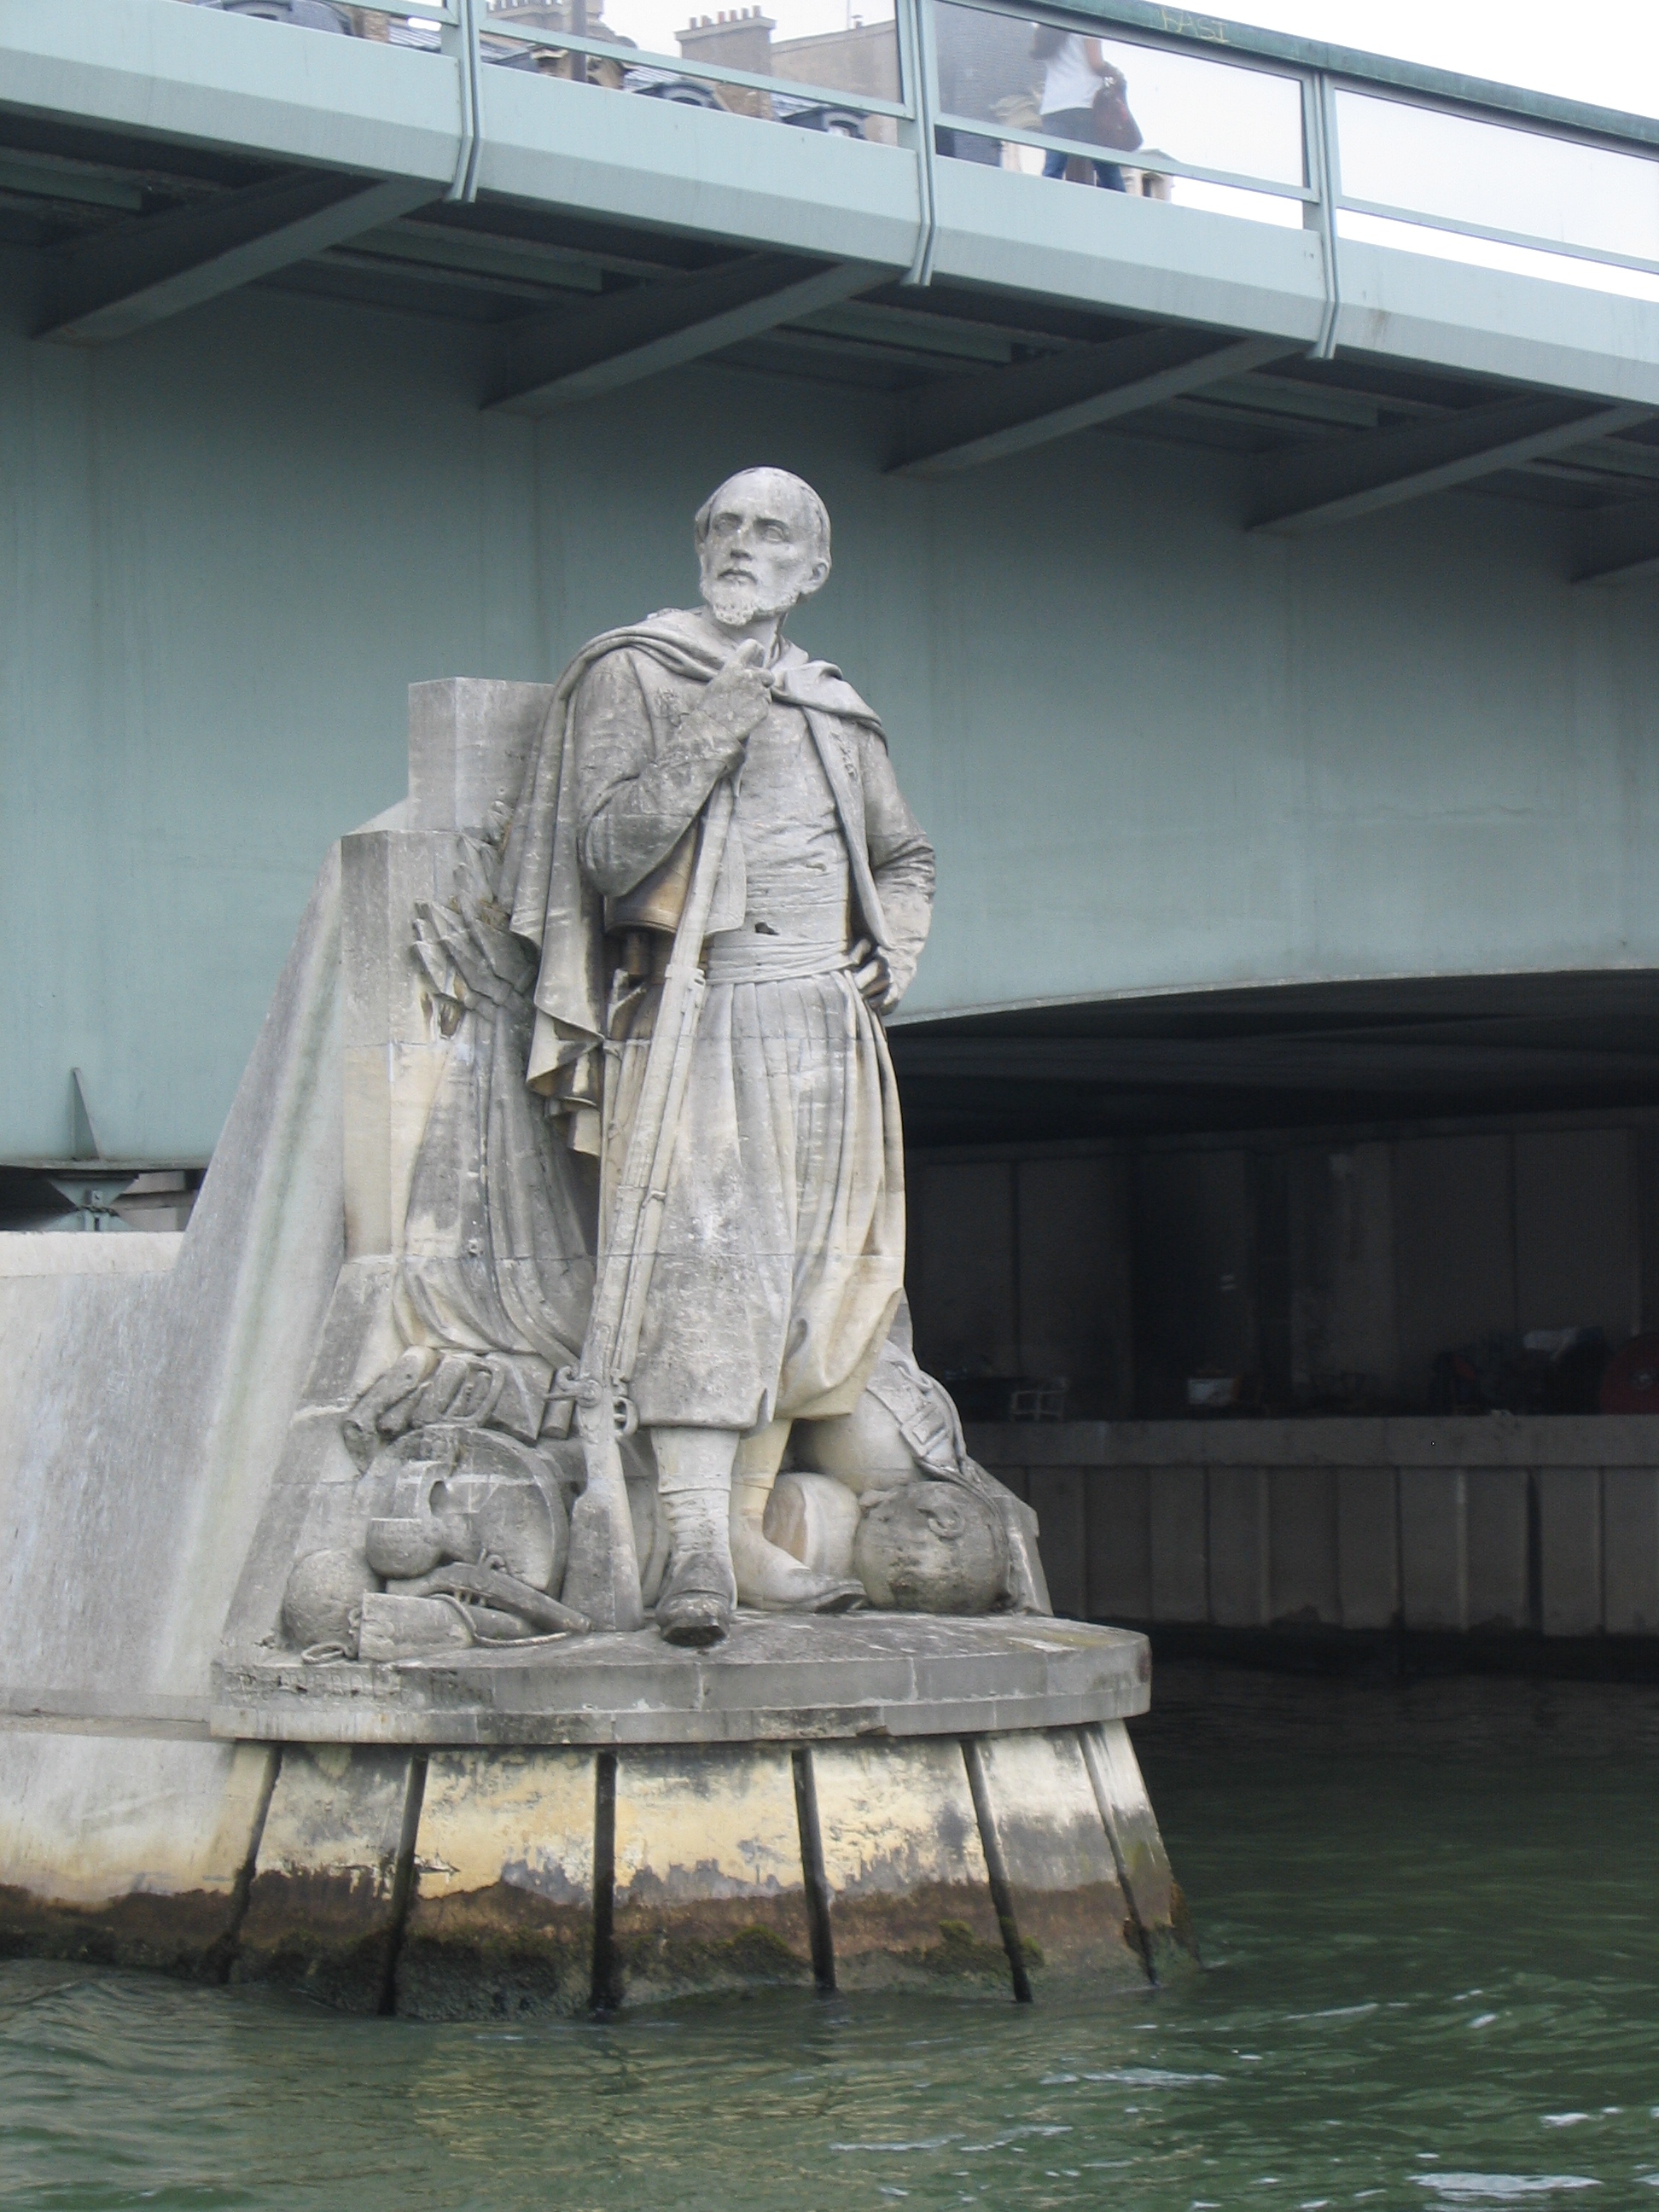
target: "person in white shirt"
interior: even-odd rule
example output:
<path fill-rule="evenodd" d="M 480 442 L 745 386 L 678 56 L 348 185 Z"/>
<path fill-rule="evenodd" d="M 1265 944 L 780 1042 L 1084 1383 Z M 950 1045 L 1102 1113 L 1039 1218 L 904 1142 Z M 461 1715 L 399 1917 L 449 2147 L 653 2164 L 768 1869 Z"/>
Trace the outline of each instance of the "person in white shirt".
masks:
<path fill-rule="evenodd" d="M 1100 40 L 1063 32 L 1050 25 L 1036 25 L 1031 53 L 1044 64 L 1044 81 L 1040 108 L 1043 130 L 1056 137 L 1097 143 L 1093 102 L 1102 88 L 1123 89 L 1123 74 L 1105 60 Z M 1097 158 L 1093 161 L 1097 185 L 1121 191 L 1127 190 L 1121 169 L 1115 161 Z M 1054 149 L 1046 155 L 1042 174 L 1048 179 L 1063 179 L 1070 155 Z"/>

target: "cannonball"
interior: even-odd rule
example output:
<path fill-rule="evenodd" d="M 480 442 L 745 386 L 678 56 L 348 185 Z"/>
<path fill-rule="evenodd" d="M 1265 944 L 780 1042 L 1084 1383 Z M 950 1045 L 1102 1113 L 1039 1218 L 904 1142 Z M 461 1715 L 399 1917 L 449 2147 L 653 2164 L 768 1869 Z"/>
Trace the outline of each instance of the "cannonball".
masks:
<path fill-rule="evenodd" d="M 945 1481 L 919 1480 L 886 1494 L 863 1516 L 854 1547 L 854 1568 L 873 1606 L 884 1609 L 941 1613 L 979 1613 L 991 1610 L 1003 1587 L 1006 1566 L 1004 1535 L 993 1510 L 970 1492 Z"/>
<path fill-rule="evenodd" d="M 289 1646 L 303 1650 L 320 1644 L 338 1644 L 349 1650 L 356 1649 L 356 1631 L 350 1615 L 364 1595 L 380 1588 L 380 1581 L 361 1553 L 337 1549 L 316 1551 L 300 1559 L 289 1574 L 282 1609 L 283 1629 Z"/>

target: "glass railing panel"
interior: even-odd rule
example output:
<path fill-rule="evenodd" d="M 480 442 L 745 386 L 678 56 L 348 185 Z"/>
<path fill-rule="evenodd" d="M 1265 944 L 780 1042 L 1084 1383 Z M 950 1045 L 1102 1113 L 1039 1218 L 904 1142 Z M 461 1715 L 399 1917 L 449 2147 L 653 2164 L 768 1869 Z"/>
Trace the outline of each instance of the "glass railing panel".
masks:
<path fill-rule="evenodd" d="M 1538 131 L 1488 122 L 1407 102 L 1342 90 L 1336 94 L 1340 195 L 1344 206 L 1374 218 L 1394 218 L 1420 228 L 1553 250 L 1553 253 L 1659 269 L 1659 161 Z M 1507 265 L 1464 250 L 1457 258 Z M 1344 215 L 1342 234 L 1358 236 L 1350 216 Z M 1578 281 L 1603 283 L 1588 269 Z"/>
<path fill-rule="evenodd" d="M 855 9 L 842 0 L 775 0 L 777 3 L 694 13 L 679 0 L 501 0 L 488 8 L 482 19 L 484 59 L 679 105 L 712 108 L 844 137 L 894 140 L 902 98 L 899 48 L 892 0 L 876 0 Z"/>
<path fill-rule="evenodd" d="M 1546 249 L 1523 246 L 1474 234 L 1442 228 L 1343 208 L 1336 212 L 1339 237 L 1457 263 L 1464 266 L 1489 269 L 1659 304 L 1659 271 Z"/>
<path fill-rule="evenodd" d="M 316 32 L 360 38 L 415 51 L 441 52 L 443 26 L 456 21 L 456 9 L 427 0 L 398 0 L 395 6 L 380 0 L 191 0 L 191 3 L 223 13 Z"/>
<path fill-rule="evenodd" d="M 1088 181 L 1092 161 L 1107 172 L 1095 180 L 1160 199 L 1301 227 L 1305 169 L 1302 83 L 1293 76 L 1109 38 L 1098 38 L 958 0 L 940 0 L 934 14 L 942 154 L 1016 169 Z M 982 135 L 967 126 L 981 123 L 996 126 Z"/>
<path fill-rule="evenodd" d="M 894 140 L 903 105 L 894 0 L 781 0 L 772 8 L 748 5 L 700 15 L 677 0 L 482 0 L 477 14 L 483 64 L 562 78 L 682 105 L 720 109 L 844 137 Z M 191 0 L 192 4 L 299 27 L 439 53 L 459 14 L 452 0 Z"/>

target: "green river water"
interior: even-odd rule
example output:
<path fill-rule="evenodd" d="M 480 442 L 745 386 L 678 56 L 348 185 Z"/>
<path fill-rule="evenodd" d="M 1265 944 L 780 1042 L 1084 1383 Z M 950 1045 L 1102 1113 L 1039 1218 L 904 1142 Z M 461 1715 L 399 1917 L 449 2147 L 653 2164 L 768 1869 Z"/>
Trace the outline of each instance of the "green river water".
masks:
<path fill-rule="evenodd" d="M 281 1996 L 34 1960 L 0 1965 L 0 2205 L 8 2212 L 258 2208 L 258 2212 L 884 2212 L 884 2207 L 1112 2208 L 1112 2212 L 1303 2212 L 1362 2204 L 1396 2212 L 1465 2206 L 1659 2208 L 1659 1690 L 1485 1680 L 1361 1686 L 1169 1666 L 1158 1672 L 1157 1714 L 1135 1730 L 1152 1795 L 1203 1942 L 1206 1971 L 1182 1988 L 1025 2008 L 992 2000 L 768 1998 L 680 2008 L 606 2024 L 483 2027 L 346 2021 Z"/>

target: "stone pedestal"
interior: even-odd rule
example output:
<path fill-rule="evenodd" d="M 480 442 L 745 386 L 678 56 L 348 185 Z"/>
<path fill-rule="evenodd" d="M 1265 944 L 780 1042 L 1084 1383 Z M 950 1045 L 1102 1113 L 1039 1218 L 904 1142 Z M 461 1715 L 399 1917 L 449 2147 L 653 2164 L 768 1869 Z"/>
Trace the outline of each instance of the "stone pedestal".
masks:
<path fill-rule="evenodd" d="M 1138 1635 L 1057 1620 L 871 1616 L 787 1622 L 744 1615 L 719 1653 L 675 1651 L 652 1633 L 406 1662 L 393 1668 L 253 1661 L 222 1668 L 216 1725 L 239 1736 L 285 1739 L 234 1972 L 281 1979 L 354 2007 L 440 2018 L 569 2013 L 769 1986 L 833 1989 L 978 1987 L 1029 1999 L 1059 1978 L 1085 1978 L 1101 1989 L 1144 1986 L 1186 1955 L 1181 1908 L 1124 1723 L 1148 1704 L 1147 1647 Z M 409 1749 L 366 1748 L 394 1730 Z"/>

